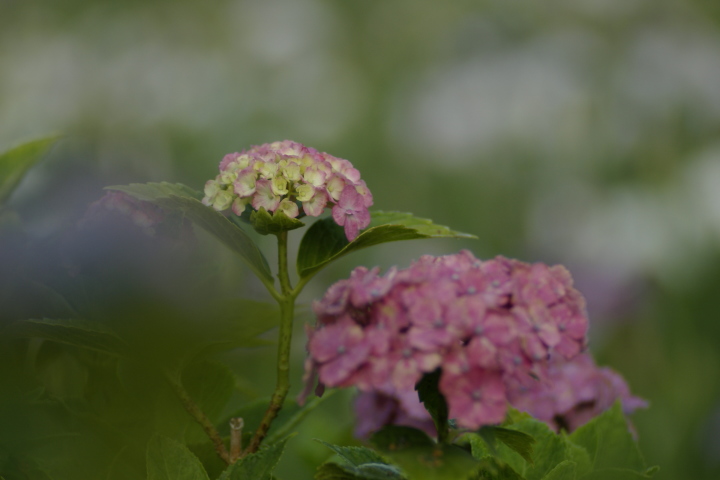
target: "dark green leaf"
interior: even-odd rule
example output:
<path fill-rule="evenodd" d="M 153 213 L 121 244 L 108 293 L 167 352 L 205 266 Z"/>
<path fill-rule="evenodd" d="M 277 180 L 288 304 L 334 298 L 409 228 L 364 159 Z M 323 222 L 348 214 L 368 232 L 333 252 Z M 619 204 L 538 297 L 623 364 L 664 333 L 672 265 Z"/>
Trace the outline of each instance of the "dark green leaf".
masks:
<path fill-rule="evenodd" d="M 35 337 L 99 351 L 115 355 L 123 355 L 127 350 L 127 346 L 115 333 L 98 322 L 93 322 L 80 319 L 52 319 L 44 318 L 42 319 L 30 319 L 18 322 L 13 327 L 13 334 L 24 337 Z"/>
<path fill-rule="evenodd" d="M 210 233 L 242 258 L 255 274 L 265 282 L 273 284 L 273 277 L 265 257 L 255 243 L 240 227 L 229 220 L 222 214 L 209 207 L 202 204 L 199 193 L 181 184 L 163 183 L 132 184 L 125 186 L 113 186 L 106 189 L 121 191 L 143 201 L 150 202 L 170 211 L 179 211 L 196 224 Z"/>
<path fill-rule="evenodd" d="M 4 204 L 20 182 L 26 173 L 49 149 L 60 137 L 56 135 L 39 139 L 24 143 L 0 154 L 0 207 Z"/>
<path fill-rule="evenodd" d="M 329 462 L 320 466 L 314 477 L 317 480 L 405 480 L 405 478 L 400 472 L 398 468 L 392 465 L 377 463 L 371 463 L 358 466 L 341 465 L 336 463 Z"/>
<path fill-rule="evenodd" d="M 189 365 L 182 373 L 182 383 L 192 399 L 212 421 L 218 421 L 235 388 L 235 376 L 227 366 L 218 362 L 203 361 Z M 199 443 L 208 439 L 200 427 L 194 423 L 189 424 L 193 427 L 186 431 L 185 437 L 186 443 Z"/>
<path fill-rule="evenodd" d="M 401 426 L 387 426 L 371 436 L 370 442 L 384 455 L 388 457 L 403 470 L 408 477 L 413 480 L 448 480 L 452 479 L 465 480 L 476 474 L 482 464 L 465 450 L 455 445 L 441 444 L 436 443 L 422 431 L 414 428 Z"/>
<path fill-rule="evenodd" d="M 383 243 L 404 240 L 430 238 L 476 238 L 475 236 L 454 231 L 446 227 L 434 224 L 429 220 L 416 217 L 408 213 L 376 211 L 371 213 L 372 217 L 371 223 L 367 229 L 363 230 L 353 242 L 348 242 L 345 236 L 344 229 L 335 223 L 331 217 L 319 220 L 308 229 L 300 243 L 297 261 L 297 270 L 300 277 L 307 277 L 314 274 L 329 263 L 347 254 L 364 248 Z"/>
<path fill-rule="evenodd" d="M 389 425 L 374 433 L 370 438 L 370 442 L 381 451 L 392 451 L 405 449 L 415 447 L 433 447 L 436 443 L 424 432 L 415 428 L 404 426 Z"/>
<path fill-rule="evenodd" d="M 280 441 L 245 457 L 226 469 L 219 478 L 219 480 L 271 480 L 272 472 L 276 466 L 283 452 L 286 442 L 291 437 L 286 437 Z"/>
<path fill-rule="evenodd" d="M 149 441 L 147 451 L 147 468 L 148 480 L 209 480 L 208 476 L 200 461 L 182 444 L 172 439 L 158 435 L 154 437 Z"/>
<path fill-rule="evenodd" d="M 438 433 L 438 441 L 442 443 L 447 439 L 449 433 L 448 412 L 448 406 L 446 401 L 439 389 L 439 381 L 441 374 L 441 369 L 437 368 L 434 372 L 425 374 L 415 386 L 420 400 L 433 419 Z"/>
<path fill-rule="evenodd" d="M 364 447 L 342 446 L 333 445 L 318 439 L 314 439 L 318 442 L 324 445 L 332 450 L 344 460 L 349 465 L 354 466 L 358 466 L 369 463 L 386 463 L 386 461 L 374 450 Z"/>
<path fill-rule="evenodd" d="M 576 465 L 573 461 L 565 460 L 559 464 L 545 475 L 541 480 L 574 480 L 577 478 L 576 473 Z"/>
<path fill-rule="evenodd" d="M 278 210 L 271 215 L 262 207 L 257 211 L 253 211 L 250 216 L 250 222 L 256 231 L 262 235 L 274 234 L 275 235 L 282 232 L 292 230 L 303 227 L 305 224 L 301 221 L 297 219 L 288 217 L 284 212 Z"/>

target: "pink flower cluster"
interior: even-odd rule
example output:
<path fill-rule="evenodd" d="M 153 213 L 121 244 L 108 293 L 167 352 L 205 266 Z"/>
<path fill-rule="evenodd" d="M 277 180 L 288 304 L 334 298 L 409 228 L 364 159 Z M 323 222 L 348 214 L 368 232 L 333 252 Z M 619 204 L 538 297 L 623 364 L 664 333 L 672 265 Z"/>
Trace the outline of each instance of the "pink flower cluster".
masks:
<path fill-rule="evenodd" d="M 205 184 L 203 203 L 219 211 L 231 210 L 240 216 L 249 204 L 256 210 L 262 208 L 271 213 L 279 211 L 292 218 L 302 216 L 298 205 L 307 216 L 319 216 L 326 207 L 332 207 L 332 217 L 338 225 L 343 226 L 348 240 L 352 241 L 370 222 L 369 208 L 373 203 L 373 197 L 359 173 L 350 162 L 292 141 L 287 140 L 253 147 L 246 151 L 226 155 L 221 162 L 219 175 Z"/>
<path fill-rule="evenodd" d="M 583 296 L 572 287 L 572 280 L 565 267 L 526 263 L 501 257 L 482 262 L 466 250 L 458 254 L 441 257 L 424 256 L 405 270 L 391 269 L 382 277 L 376 269 L 356 268 L 350 277 L 330 287 L 323 299 L 313 304 L 318 320 L 317 328 L 309 329 L 308 356 L 305 381 L 310 382 L 316 373 L 321 385 L 335 387 L 356 386 L 362 391 L 374 391 L 391 395 L 413 389 L 416 382 L 426 373 L 442 368 L 439 386 L 448 403 L 450 415 L 460 427 L 473 429 L 502 421 L 513 389 L 528 385 L 542 377 L 550 354 L 570 359 L 585 348 L 587 323 Z"/>
<path fill-rule="evenodd" d="M 569 360 L 558 358 L 551 359 L 546 369 L 544 378 L 529 384 L 511 386 L 508 390 L 509 403 L 519 410 L 527 412 L 556 431 L 564 430 L 570 433 L 611 407 L 619 399 L 624 412 L 627 416 L 639 408 L 647 407 L 646 401 L 631 394 L 627 384 L 621 375 L 609 368 L 596 366 L 590 354 L 582 353 Z M 355 409 L 357 420 L 355 431 L 356 437 L 367 438 L 372 433 L 387 425 L 399 425 L 415 427 L 424 431 L 431 436 L 437 434 L 430 415 L 420 402 L 414 389 L 396 392 L 360 392 L 355 401 Z"/>
<path fill-rule="evenodd" d="M 553 358 L 547 369 L 546 381 L 520 386 L 512 391 L 510 401 L 515 408 L 529 413 L 534 417 L 545 422 L 556 431 L 563 429 L 571 432 L 609 408 L 619 399 L 625 414 L 628 415 L 637 409 L 647 407 L 647 401 L 632 395 L 626 382 L 618 373 L 607 367 L 598 368 L 590 354 L 581 354 L 569 361 L 559 358 Z"/>

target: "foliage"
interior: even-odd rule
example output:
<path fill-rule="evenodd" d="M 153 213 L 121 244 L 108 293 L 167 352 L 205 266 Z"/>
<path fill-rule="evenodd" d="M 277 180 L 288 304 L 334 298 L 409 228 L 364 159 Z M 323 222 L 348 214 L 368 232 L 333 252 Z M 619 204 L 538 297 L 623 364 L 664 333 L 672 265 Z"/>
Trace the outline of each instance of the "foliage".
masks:
<path fill-rule="evenodd" d="M 274 480 L 276 468 L 296 427 L 331 395 L 315 398 L 303 404 L 288 399 L 292 325 L 296 297 L 313 276 L 336 259 L 369 246 L 403 240 L 435 238 L 475 238 L 407 213 L 372 211 L 370 224 L 349 242 L 346 231 L 331 218 L 321 218 L 308 227 L 301 240 L 297 257 L 298 285 L 291 286 L 287 263 L 287 233 L 305 224 L 278 211 L 271 214 L 261 208 L 246 219 L 230 217 L 201 203 L 200 193 L 184 185 L 164 182 L 107 187 L 158 209 L 178 228 L 148 230 L 148 215 L 132 218 L 139 231 L 161 238 L 113 236 L 129 226 L 114 218 L 100 227 L 102 265 L 79 260 L 93 229 L 69 229 L 57 251 L 1 232 L 2 254 L 13 261 L 0 274 L 6 308 L 0 314 L 0 383 L 0 425 L 0 479 L 41 480 L 87 479 Z M 335 455 L 316 470 L 317 480 L 573 480 L 650 478 L 656 470 L 645 465 L 619 404 L 570 434 L 552 432 L 544 423 L 512 410 L 505 423 L 469 432 L 457 431 L 439 387 L 440 369 L 422 377 L 415 389 L 439 431 L 437 440 L 412 427 L 389 425 L 371 435 L 370 446 L 341 446 L 318 440 Z M 196 261 L 173 235 L 183 235 L 186 219 L 211 234 L 253 272 L 278 304 L 231 295 L 222 278 L 201 279 L 187 273 L 179 263 Z M 247 352 L 271 344 L 264 336 L 278 326 L 277 386 L 270 397 L 242 388 L 246 382 L 228 360 L 230 353 Z M 55 141 L 55 137 L 32 142 L 0 155 L 0 203 L 8 199 L 21 177 Z M 245 231 L 241 220 L 247 220 L 258 233 L 275 235 L 278 241 L 277 290 L 271 267 L 260 247 Z M 135 264 L 122 248 L 134 249 L 145 253 Z M 142 284 L 140 271 L 156 281 Z"/>

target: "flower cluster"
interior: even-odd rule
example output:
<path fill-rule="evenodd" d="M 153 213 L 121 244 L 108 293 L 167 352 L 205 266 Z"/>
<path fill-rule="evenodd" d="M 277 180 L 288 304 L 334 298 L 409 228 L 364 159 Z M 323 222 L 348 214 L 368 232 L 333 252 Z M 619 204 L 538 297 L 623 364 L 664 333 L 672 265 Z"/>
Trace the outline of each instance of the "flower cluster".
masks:
<path fill-rule="evenodd" d="M 547 380 L 542 382 L 535 382 L 529 386 L 525 385 L 513 390 L 510 401 L 515 408 L 529 413 L 536 418 L 545 422 L 556 431 L 563 429 L 571 432 L 609 408 L 619 399 L 625 414 L 629 416 L 635 409 L 648 407 L 646 401 L 631 394 L 627 384 L 620 374 L 607 367 L 598 368 L 589 354 L 581 354 L 569 361 L 553 358 L 547 369 Z"/>
<path fill-rule="evenodd" d="M 583 352 L 569 360 L 558 358 L 551 359 L 546 369 L 546 377 L 529 385 L 520 385 L 509 389 L 509 401 L 512 406 L 544 422 L 555 431 L 563 430 L 571 432 L 611 407 L 619 399 L 626 416 L 638 409 L 647 407 L 646 401 L 631 394 L 627 384 L 620 374 L 607 367 L 597 367 L 591 355 Z M 355 410 L 358 421 L 354 432 L 358 438 L 367 438 L 373 432 L 387 425 L 401 425 L 414 427 L 423 430 L 431 436 L 435 436 L 435 428 L 430 415 L 420 402 L 417 393 L 411 389 L 406 391 L 382 392 L 376 391 L 360 392 L 355 401 Z"/>
<path fill-rule="evenodd" d="M 586 342 L 587 320 L 583 297 L 572 286 L 572 280 L 565 267 L 526 263 L 501 257 L 480 262 L 468 250 L 458 254 L 441 257 L 424 256 L 405 270 L 390 269 L 383 277 L 374 269 L 356 268 L 350 277 L 330 287 L 323 299 L 313 305 L 319 324 L 309 331 L 306 381 L 310 382 L 317 373 L 320 384 L 334 387 L 357 386 L 361 391 L 400 392 L 411 390 L 424 374 L 442 368 L 439 386 L 448 403 L 450 415 L 460 427 L 473 429 L 504 420 L 510 390 L 529 385 L 542 377 L 550 354 L 570 359 L 583 350 Z"/>
<path fill-rule="evenodd" d="M 298 205 L 306 216 L 319 216 L 326 207 L 332 207 L 332 217 L 338 225 L 343 226 L 348 240 L 352 241 L 370 222 L 369 208 L 373 203 L 373 197 L 359 173 L 349 161 L 331 156 L 298 143 L 287 140 L 253 147 L 246 151 L 226 155 L 221 162 L 219 175 L 205 184 L 203 203 L 219 211 L 230 209 L 237 215 L 241 215 L 248 204 L 257 211 L 262 208 L 271 213 L 280 211 L 292 219 L 302 215 Z"/>

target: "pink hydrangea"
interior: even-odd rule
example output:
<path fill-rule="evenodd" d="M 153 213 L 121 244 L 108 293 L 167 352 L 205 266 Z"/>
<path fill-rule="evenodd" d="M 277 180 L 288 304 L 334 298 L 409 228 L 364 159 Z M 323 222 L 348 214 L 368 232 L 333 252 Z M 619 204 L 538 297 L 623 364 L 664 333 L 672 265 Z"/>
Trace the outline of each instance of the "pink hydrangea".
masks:
<path fill-rule="evenodd" d="M 366 392 L 406 392 L 425 374 L 441 368 L 440 390 L 447 399 L 451 416 L 461 427 L 473 429 L 502 420 L 513 388 L 524 388 L 543 376 L 549 357 L 571 358 L 585 348 L 587 321 L 583 297 L 573 288 L 570 274 L 561 266 L 533 265 L 501 257 L 481 262 L 466 250 L 458 254 L 440 257 L 423 256 L 406 270 L 391 269 L 382 277 L 377 269 L 356 268 L 349 279 L 338 281 L 314 307 L 318 320 L 316 327 L 308 329 L 309 337 L 306 379 L 316 374 L 321 385 L 332 387 L 355 386 Z"/>
<path fill-rule="evenodd" d="M 607 367 L 598 368 L 589 354 L 583 353 L 570 360 L 555 357 L 547 366 L 545 380 L 511 389 L 510 401 L 515 408 L 529 413 L 536 418 L 545 422 L 556 431 L 563 429 L 571 432 L 609 408 L 619 399 L 625 414 L 628 415 L 637 409 L 646 407 L 648 402 L 631 394 L 628 385 L 618 373 Z"/>
<path fill-rule="evenodd" d="M 343 227 L 347 238 L 351 241 L 371 222 L 368 209 L 373 203 L 372 195 L 358 172 L 349 161 L 335 157 L 295 142 L 286 140 L 252 147 L 248 150 L 226 155 L 220 163 L 220 173 L 205 185 L 203 203 L 219 211 L 231 211 L 240 216 L 248 205 L 256 210 L 262 208 L 271 213 L 280 211 L 293 218 L 305 215 L 318 217 L 327 208 L 331 208 L 334 221 Z"/>

